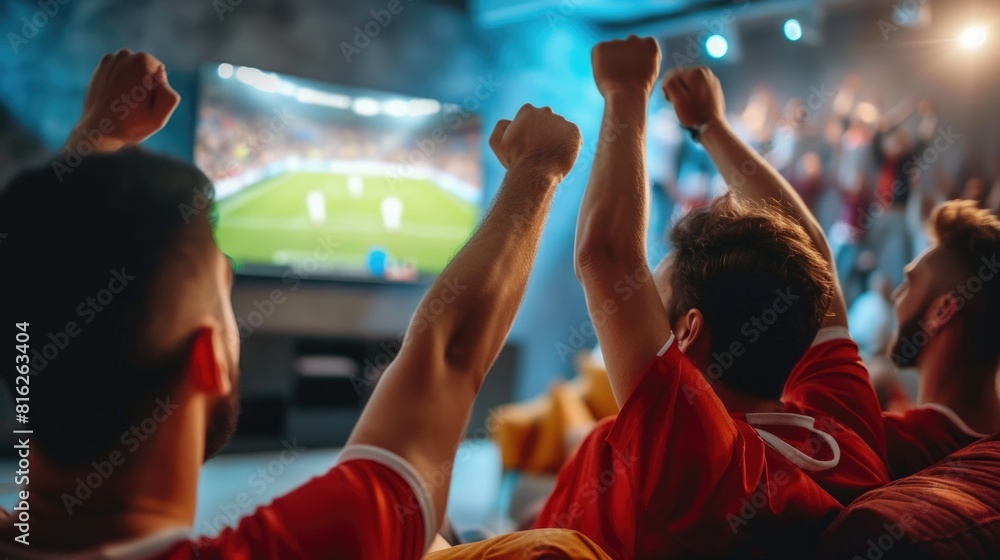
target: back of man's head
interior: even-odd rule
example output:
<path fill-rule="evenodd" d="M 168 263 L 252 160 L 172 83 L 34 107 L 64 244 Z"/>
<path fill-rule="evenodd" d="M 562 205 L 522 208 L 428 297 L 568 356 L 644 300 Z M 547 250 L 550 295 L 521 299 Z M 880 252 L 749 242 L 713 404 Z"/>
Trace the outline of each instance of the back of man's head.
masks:
<path fill-rule="evenodd" d="M 1000 219 L 987 210 L 979 208 L 976 202 L 971 200 L 957 200 L 944 203 L 936 207 L 930 218 L 930 235 L 937 246 L 944 250 L 957 266 L 955 270 L 939 272 L 952 275 L 955 284 L 947 287 L 963 302 L 952 320 L 962 321 L 963 327 L 963 339 L 969 352 L 967 356 L 979 364 L 995 368 L 1000 360 L 1000 344 L 996 341 L 1000 330 L 1000 277 L 1000 227 Z"/>
<path fill-rule="evenodd" d="M 0 242 L 0 256 L 5 264 L 0 286 L 9 303 L 7 319 L 28 324 L 31 364 L 29 427 L 34 430 L 33 443 L 52 466 L 71 468 L 88 464 L 118 444 L 122 434 L 151 413 L 170 393 L 186 364 L 185 349 L 166 353 L 153 350 L 148 337 L 163 297 L 162 271 L 176 254 L 207 252 L 213 248 L 209 215 L 211 183 L 192 166 L 133 148 L 116 154 L 89 156 L 68 173 L 58 175 L 48 166 L 20 173 L 0 193 L 0 231 L 8 235 Z M 9 389 L 15 386 L 15 370 L 5 367 L 2 375 Z"/>
<path fill-rule="evenodd" d="M 717 199 L 708 207 L 692 211 L 676 224 L 671 233 L 673 249 L 669 277 L 671 296 L 666 308 L 672 325 L 690 309 L 699 309 L 712 339 L 706 374 L 738 393 L 765 399 L 778 399 L 792 370 L 814 339 L 832 298 L 832 278 L 827 264 L 799 224 L 774 207 L 738 198 L 731 193 Z"/>

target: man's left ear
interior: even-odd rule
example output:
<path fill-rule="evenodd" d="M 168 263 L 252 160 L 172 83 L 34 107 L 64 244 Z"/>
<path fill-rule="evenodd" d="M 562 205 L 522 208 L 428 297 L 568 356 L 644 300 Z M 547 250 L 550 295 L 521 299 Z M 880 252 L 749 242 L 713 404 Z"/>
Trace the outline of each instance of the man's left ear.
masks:
<path fill-rule="evenodd" d="M 674 327 L 674 334 L 680 351 L 686 353 L 691 346 L 697 342 L 704 328 L 704 318 L 699 309 L 690 309 L 679 318 Z"/>
<path fill-rule="evenodd" d="M 226 349 L 219 330 L 205 325 L 196 331 L 188 366 L 188 374 L 193 385 L 200 391 L 217 396 L 226 396 L 232 391 L 231 375 L 226 357 Z"/>

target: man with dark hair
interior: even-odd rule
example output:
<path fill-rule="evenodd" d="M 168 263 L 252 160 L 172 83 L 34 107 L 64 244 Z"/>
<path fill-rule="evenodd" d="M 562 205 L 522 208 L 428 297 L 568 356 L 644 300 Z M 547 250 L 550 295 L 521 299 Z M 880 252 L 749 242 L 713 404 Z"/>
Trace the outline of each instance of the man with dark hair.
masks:
<path fill-rule="evenodd" d="M 979 209 L 975 201 L 951 201 L 938 206 L 930 217 L 931 246 L 905 268 L 905 280 L 895 294 L 898 329 L 889 354 L 898 367 L 916 367 L 919 374 L 918 407 L 902 413 L 885 413 L 885 427 L 889 465 L 895 479 L 907 476 L 933 464 L 969 444 L 1000 431 L 1000 389 L 997 384 L 1000 367 L 1000 278 L 1000 220 L 987 210 Z"/>
<path fill-rule="evenodd" d="M 17 526 L 19 514 L 0 523 L 0 551 L 19 558 L 372 558 L 417 559 L 429 548 L 444 515 L 454 452 L 464 432 L 474 398 L 506 338 L 522 296 L 555 189 L 574 164 L 582 142 L 577 127 L 548 110 L 525 105 L 512 121 L 499 121 L 489 144 L 507 171 L 504 184 L 479 229 L 429 289 L 407 333 L 401 351 L 380 380 L 335 467 L 212 538 L 191 539 L 200 466 L 226 443 L 236 423 L 240 341 L 230 300 L 232 269 L 213 239 L 208 204 L 213 189 L 205 176 L 189 165 L 132 148 L 114 154 L 78 157 L 134 145 L 163 126 L 179 100 L 155 57 L 123 51 L 103 58 L 92 80 L 81 121 L 64 152 L 48 167 L 22 173 L 0 195 L 0 229 L 8 234 L 0 248 L 4 264 L 5 319 L 24 326 L 34 350 L 51 341 L 57 350 L 18 359 L 18 375 L 30 380 L 30 482 L 18 498 L 30 507 L 30 538 Z M 3 379 L 13 387 L 23 385 L 7 367 Z M 599 554 L 575 535 L 573 546 Z M 427 307 L 435 309 L 433 322 L 419 318 Z"/>
<path fill-rule="evenodd" d="M 825 524 L 853 498 L 888 481 L 878 400 L 846 328 L 846 313 L 823 233 L 791 186 L 731 130 L 724 117 L 724 99 L 717 78 L 706 68 L 674 70 L 663 82 L 681 125 L 695 132 L 730 186 L 730 193 L 679 221 L 671 237 L 674 249 L 651 277 L 646 259 L 645 235 L 648 195 L 644 153 L 647 104 L 659 70 L 660 55 L 656 40 L 634 37 L 597 45 L 593 52 L 594 77 L 605 100 L 604 128 L 577 226 L 577 272 L 584 289 L 620 413 L 598 425 L 564 467 L 535 527 L 568 527 L 584 533 L 613 556 L 622 558 L 737 557 L 808 557 Z"/>

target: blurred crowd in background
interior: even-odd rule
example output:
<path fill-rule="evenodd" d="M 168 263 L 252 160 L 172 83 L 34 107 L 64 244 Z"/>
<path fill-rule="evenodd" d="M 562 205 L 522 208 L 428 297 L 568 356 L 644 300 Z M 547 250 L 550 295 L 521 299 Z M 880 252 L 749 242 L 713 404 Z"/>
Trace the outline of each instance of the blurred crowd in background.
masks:
<path fill-rule="evenodd" d="M 828 235 L 837 262 L 840 281 L 849 307 L 851 330 L 871 368 L 892 370 L 883 362 L 894 326 L 892 293 L 904 280 L 904 267 L 928 245 L 925 223 L 935 204 L 952 199 L 970 199 L 995 213 L 1000 212 L 1000 154 L 991 162 L 966 159 L 953 175 L 939 162 L 945 152 L 962 150 L 961 136 L 939 120 L 935 104 L 914 94 L 892 104 L 858 76 L 850 75 L 838 89 L 831 102 L 817 106 L 802 98 L 783 99 L 768 87 L 756 87 L 745 104 L 729 103 L 730 121 L 740 135 L 784 175 L 815 214 Z M 661 253 L 670 251 L 666 233 L 671 223 L 691 209 L 704 205 L 726 190 L 726 182 L 739 181 L 749 170 L 716 170 L 704 149 L 678 126 L 668 107 L 653 115 L 650 127 L 650 171 L 655 185 L 653 227 L 664 235 L 657 239 Z M 962 158 L 961 152 L 947 156 Z"/>

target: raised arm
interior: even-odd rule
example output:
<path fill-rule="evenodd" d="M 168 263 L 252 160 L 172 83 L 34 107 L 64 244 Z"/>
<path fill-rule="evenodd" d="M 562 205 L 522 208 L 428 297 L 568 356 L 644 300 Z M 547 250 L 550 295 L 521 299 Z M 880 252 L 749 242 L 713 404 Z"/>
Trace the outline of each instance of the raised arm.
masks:
<path fill-rule="evenodd" d="M 645 167 L 645 133 L 648 102 L 659 71 L 660 55 L 655 39 L 630 36 L 627 40 L 601 43 L 592 52 L 595 81 L 605 101 L 601 133 L 590 177 L 581 207 L 576 234 L 576 272 L 584 288 L 588 307 L 604 356 L 616 401 L 621 405 L 627 400 L 650 361 L 670 337 L 670 325 L 651 277 L 646 257 L 646 231 L 648 216 L 649 187 Z"/>
<path fill-rule="evenodd" d="M 400 455 L 416 468 L 430 486 L 436 515 L 437 531 L 444 514 L 455 451 L 465 432 L 474 399 L 506 339 L 523 296 L 555 189 L 575 163 L 582 141 L 577 127 L 547 109 L 524 105 L 512 121 L 499 121 L 489 142 L 507 173 L 500 191 L 482 225 L 431 286 L 412 319 L 399 354 L 381 378 L 347 445 L 370 444 Z"/>
<path fill-rule="evenodd" d="M 699 131 L 701 142 L 732 190 L 748 198 L 769 203 L 779 207 L 801 224 L 829 265 L 832 273 L 836 279 L 835 263 L 823 230 L 806 205 L 787 181 L 762 157 L 736 135 L 725 118 L 725 103 L 720 81 L 707 67 L 673 70 L 664 80 L 663 89 L 668 100 L 673 104 L 682 125 Z M 847 326 L 846 305 L 838 281 L 834 288 L 834 297 L 823 326 Z"/>
<path fill-rule="evenodd" d="M 144 52 L 134 53 L 127 49 L 123 49 L 114 54 L 105 54 L 94 71 L 86 94 L 81 117 L 72 130 L 63 150 L 83 155 L 93 152 L 111 152 L 127 146 L 138 144 L 162 128 L 167 123 L 181 98 L 168 82 L 165 67 L 156 57 Z"/>

